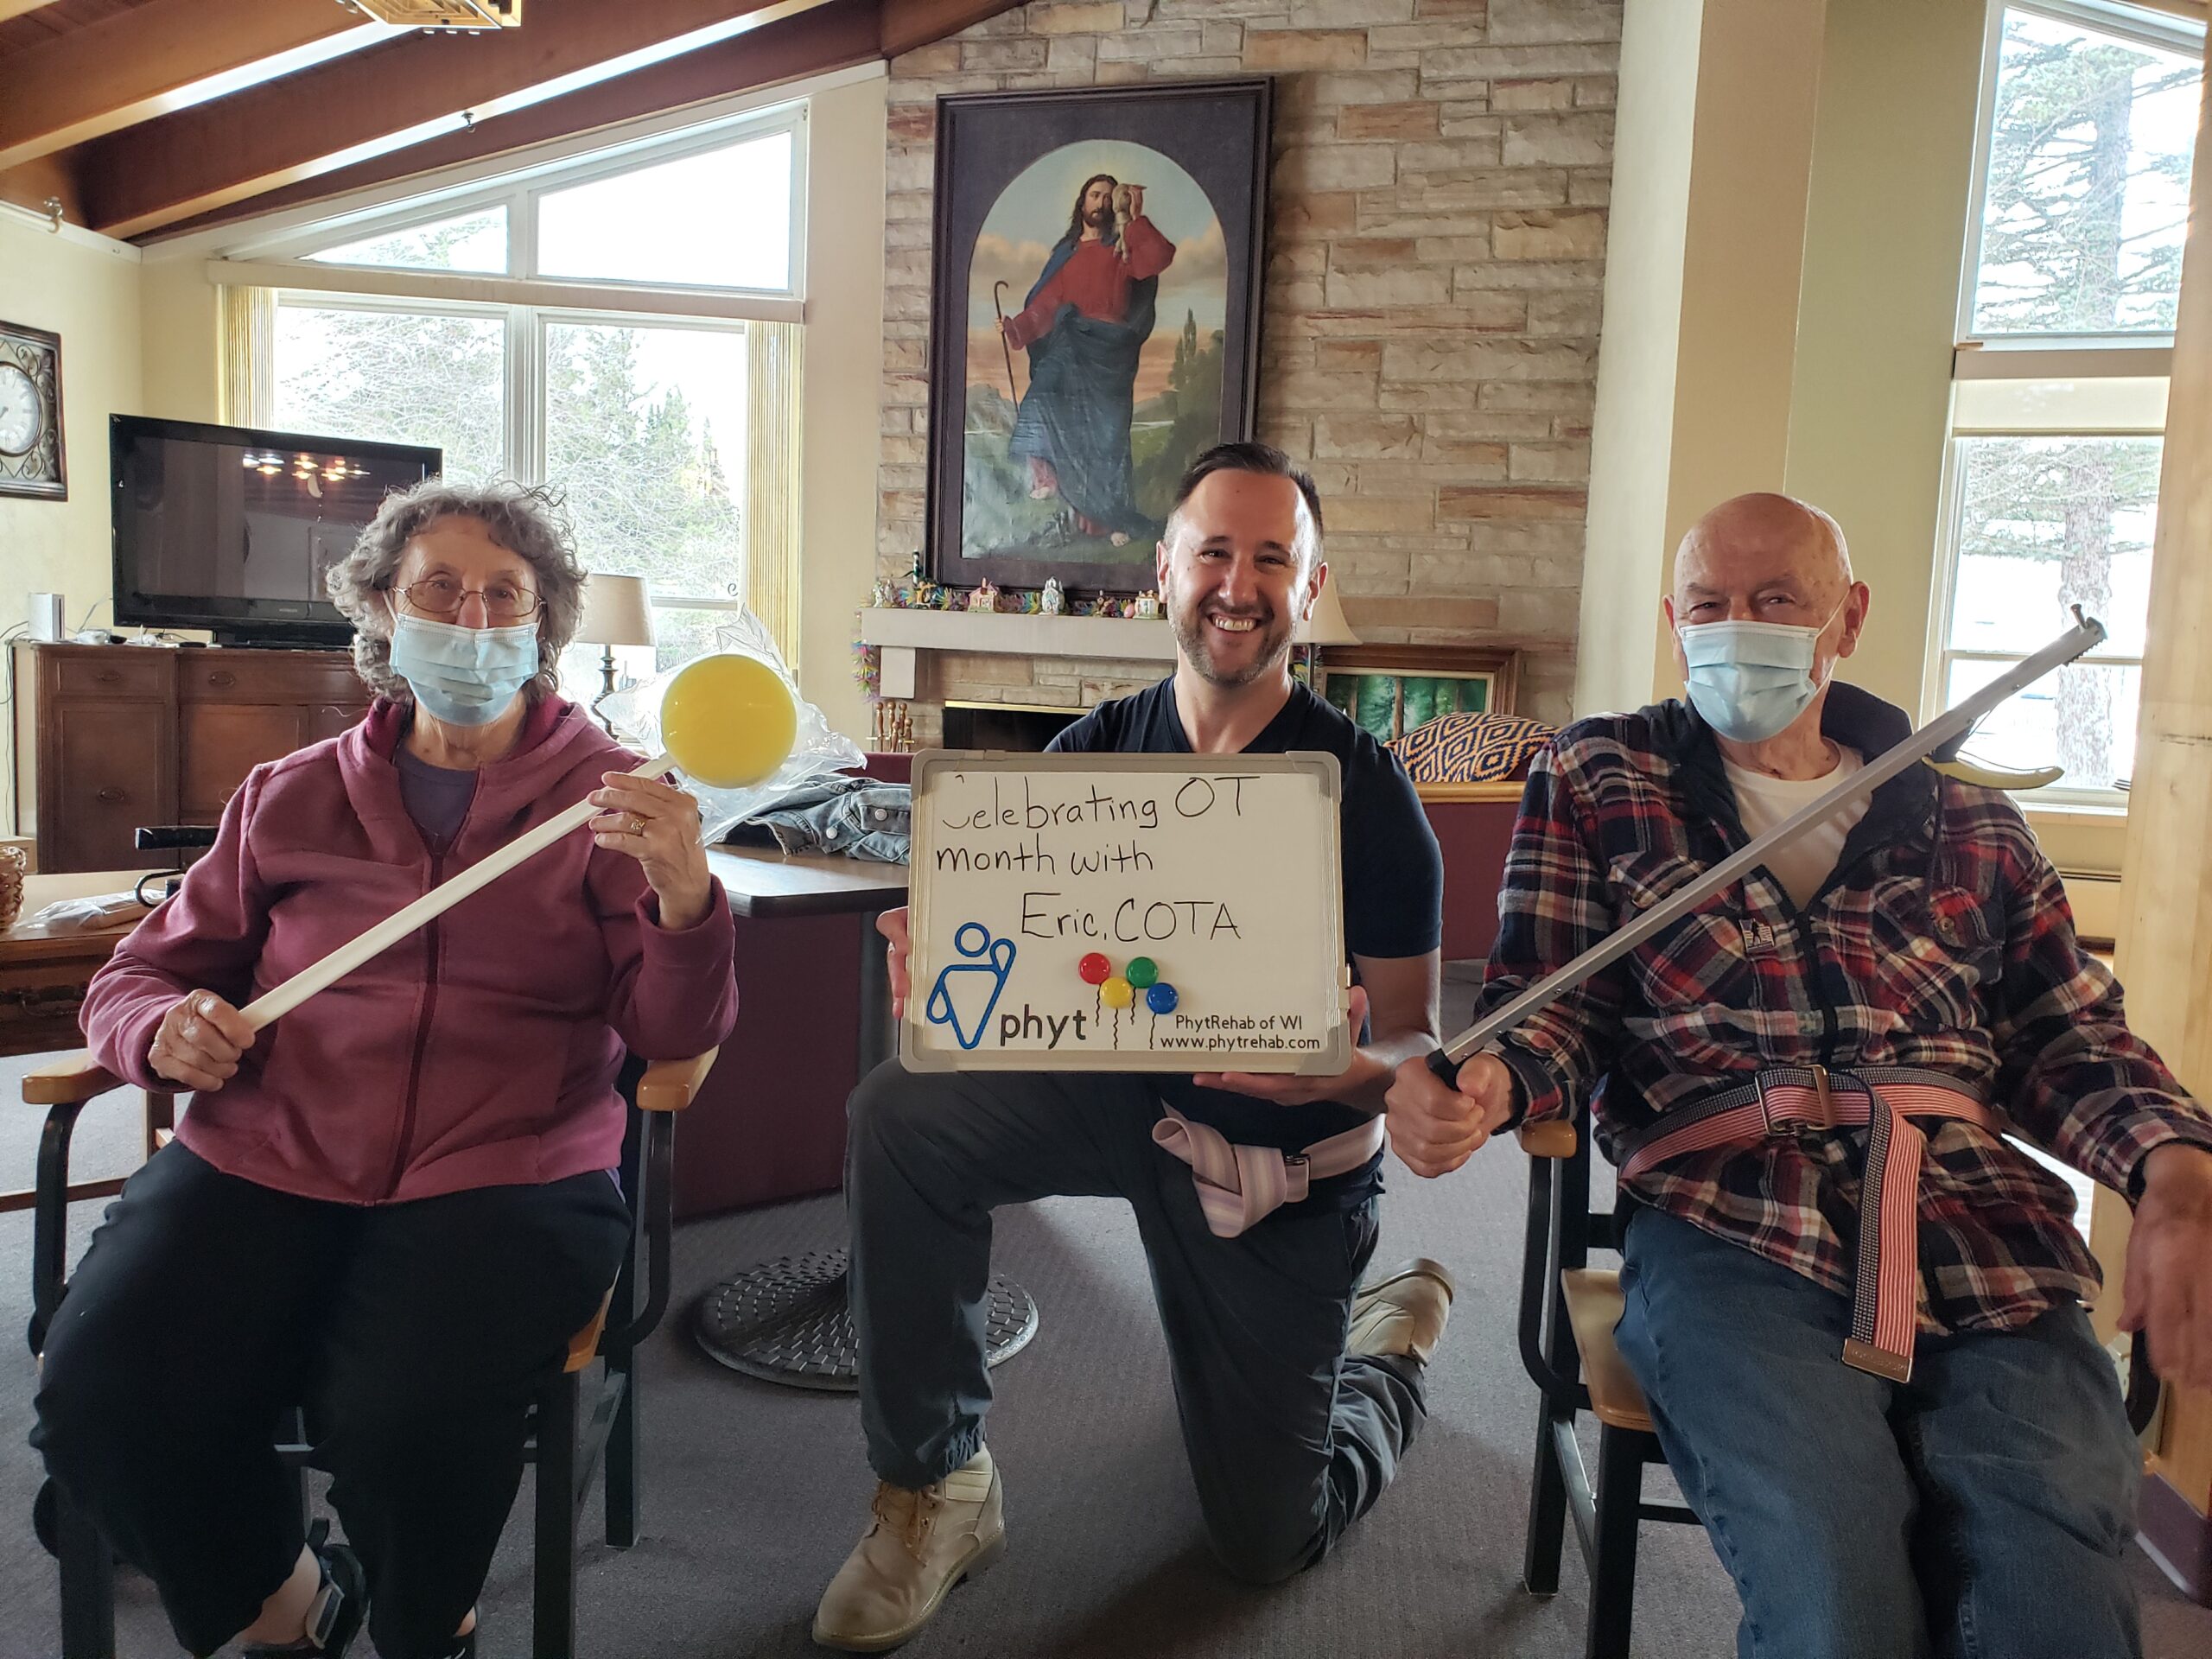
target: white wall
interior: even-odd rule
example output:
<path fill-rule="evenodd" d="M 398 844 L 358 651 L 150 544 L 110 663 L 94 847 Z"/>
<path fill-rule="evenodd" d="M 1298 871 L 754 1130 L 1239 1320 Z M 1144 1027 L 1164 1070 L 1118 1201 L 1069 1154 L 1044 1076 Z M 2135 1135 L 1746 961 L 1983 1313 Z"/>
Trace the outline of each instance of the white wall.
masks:
<path fill-rule="evenodd" d="M 1984 15 L 1977 5 L 1929 5 L 1925 0 L 1830 0 L 1808 216 L 1784 487 L 1829 511 L 1846 529 L 1858 575 L 1874 593 L 1868 629 L 1842 677 L 1917 713 L 1935 578 L 1940 479 L 1947 435 L 1955 325 L 1970 188 Z"/>
<path fill-rule="evenodd" d="M 868 707 L 853 679 L 851 654 L 855 615 L 874 580 L 885 242 L 886 80 L 877 78 L 817 93 L 811 103 L 804 380 L 804 555 L 801 583 L 801 690 L 836 728 L 866 744 Z"/>
<path fill-rule="evenodd" d="M 1704 0 L 1646 0 L 1624 11 L 1607 262 L 1592 446 L 1590 493 L 1573 707 L 1578 715 L 1639 707 L 1650 696 L 1654 679 L 1653 616 L 1664 572 L 1669 471 L 1683 297 L 1682 283 Z"/>
<path fill-rule="evenodd" d="M 67 625 L 74 628 L 95 601 L 111 594 L 107 416 L 138 409 L 142 389 L 138 253 L 135 248 L 79 232 L 53 235 L 40 221 L 0 209 L 0 320 L 60 334 L 67 499 L 59 502 L 0 495 L 0 629 L 24 620 L 28 592 L 53 591 L 65 594 Z"/>
<path fill-rule="evenodd" d="M 1657 605 L 1671 578 L 1672 550 L 1691 523 L 1719 501 L 1743 492 L 1782 488 L 1789 429 L 1802 265 L 1827 0 L 1649 0 L 1628 9 L 1624 35 L 1612 233 L 1593 425 L 1591 518 L 1592 569 L 1583 585 L 1576 713 L 1631 707 L 1680 690 Z"/>

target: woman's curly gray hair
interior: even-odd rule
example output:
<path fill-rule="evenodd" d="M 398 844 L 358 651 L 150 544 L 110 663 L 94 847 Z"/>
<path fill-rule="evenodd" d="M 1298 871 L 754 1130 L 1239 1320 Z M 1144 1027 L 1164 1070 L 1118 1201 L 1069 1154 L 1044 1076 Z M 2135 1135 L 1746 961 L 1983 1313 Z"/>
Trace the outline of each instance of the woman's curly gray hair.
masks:
<path fill-rule="evenodd" d="M 474 486 L 433 478 L 387 496 L 347 556 L 327 572 L 327 585 L 334 605 L 354 624 L 353 658 L 358 674 L 374 692 L 400 700 L 411 695 L 405 680 L 391 667 L 391 616 L 385 601 L 411 539 L 435 519 L 463 516 L 482 522 L 494 541 L 531 565 L 542 606 L 538 613 L 539 669 L 526 690 L 536 696 L 558 689 L 558 658 L 580 626 L 585 573 L 575 553 L 570 530 L 558 497 L 547 488 L 501 481 Z"/>

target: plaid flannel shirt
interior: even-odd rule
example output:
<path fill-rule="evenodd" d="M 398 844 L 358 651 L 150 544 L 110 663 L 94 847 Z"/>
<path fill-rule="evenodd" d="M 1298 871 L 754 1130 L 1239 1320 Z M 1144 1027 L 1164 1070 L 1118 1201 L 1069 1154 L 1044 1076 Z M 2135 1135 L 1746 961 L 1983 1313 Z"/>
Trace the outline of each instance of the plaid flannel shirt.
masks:
<path fill-rule="evenodd" d="M 2000 1108 L 2026 1136 L 2100 1182 L 2138 1197 L 2142 1160 L 2157 1146 L 2177 1139 L 2212 1148 L 2212 1119 L 2125 1024 L 2118 982 L 2078 946 L 2062 884 L 2010 798 L 1915 766 L 1875 791 L 1827 882 L 1802 912 L 1763 867 L 1498 1040 L 1531 1120 L 1572 1116 L 1588 1104 L 1606 1153 L 1669 1112 L 1780 1065 L 1900 1065 L 1948 1074 L 1965 1091 Z M 1534 765 L 1511 843 L 1481 1007 L 1499 1006 L 1747 842 L 1710 728 L 1681 702 L 1572 725 Z M 2064 1298 L 2094 1300 L 2101 1278 L 2074 1225 L 2068 1185 L 1999 1136 L 1953 1120 L 1931 1125 L 1919 1191 L 1923 1332 L 2016 1327 Z M 1850 1292 L 1866 1129 L 1826 1131 L 1682 1154 L 1639 1175 L 1630 1195 L 1841 1293 Z M 1910 733 L 1903 711 L 1839 683 L 1823 710 L 1823 734 L 1872 758 Z"/>

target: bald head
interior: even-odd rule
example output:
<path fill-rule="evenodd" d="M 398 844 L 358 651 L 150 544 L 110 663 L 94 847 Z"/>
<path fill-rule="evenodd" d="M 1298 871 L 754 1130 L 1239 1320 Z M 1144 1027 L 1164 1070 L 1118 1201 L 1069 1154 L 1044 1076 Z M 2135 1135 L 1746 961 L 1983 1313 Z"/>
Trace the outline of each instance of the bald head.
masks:
<path fill-rule="evenodd" d="M 1768 592 L 1785 586 L 1825 619 L 1852 586 L 1851 562 L 1843 533 L 1833 518 L 1817 507 L 1780 493 L 1756 493 L 1734 497 L 1709 511 L 1690 528 L 1676 552 L 1673 595 L 1679 621 L 1686 623 L 1724 619 L 1731 611 L 1686 614 L 1692 596 Z M 1767 606 L 1738 619 L 1802 622 L 1816 619 L 1767 614 Z"/>

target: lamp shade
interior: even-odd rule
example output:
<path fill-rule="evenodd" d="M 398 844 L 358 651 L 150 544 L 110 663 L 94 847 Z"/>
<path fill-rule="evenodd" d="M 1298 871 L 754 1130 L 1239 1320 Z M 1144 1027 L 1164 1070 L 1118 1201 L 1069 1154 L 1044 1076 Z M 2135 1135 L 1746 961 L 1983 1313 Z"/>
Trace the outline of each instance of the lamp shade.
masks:
<path fill-rule="evenodd" d="M 1335 582 L 1326 577 L 1313 605 L 1311 616 L 1296 626 L 1293 638 L 1294 645 L 1345 645 L 1360 644 L 1360 638 L 1351 626 L 1343 612 Z"/>
<path fill-rule="evenodd" d="M 582 621 L 575 638 L 575 643 L 614 646 L 646 646 L 654 644 L 647 582 L 640 576 L 590 573 L 584 585 Z"/>

